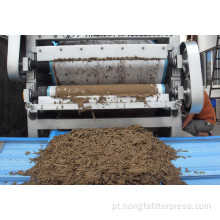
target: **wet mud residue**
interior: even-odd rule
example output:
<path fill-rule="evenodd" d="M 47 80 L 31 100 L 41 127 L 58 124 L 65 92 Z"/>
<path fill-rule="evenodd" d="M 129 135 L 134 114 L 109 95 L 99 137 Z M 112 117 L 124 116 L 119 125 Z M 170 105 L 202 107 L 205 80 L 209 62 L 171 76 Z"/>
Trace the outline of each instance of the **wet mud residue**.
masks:
<path fill-rule="evenodd" d="M 30 153 L 31 152 L 27 151 L 26 150 L 25 155 L 29 155 Z"/>
<path fill-rule="evenodd" d="M 148 97 L 153 96 L 158 94 L 158 90 L 156 85 L 154 84 L 132 84 L 128 85 L 81 85 L 73 86 L 75 85 L 69 86 L 60 86 L 56 87 L 56 91 L 55 98 L 64 99 L 68 99 L 72 103 L 76 103 L 78 104 L 78 108 L 82 109 L 84 104 L 85 103 L 89 103 L 89 99 L 91 99 L 87 96 L 92 96 L 96 95 L 100 96 L 98 100 L 97 98 L 97 103 L 103 104 L 107 103 L 107 99 L 103 96 L 112 95 L 114 95 L 119 98 L 122 97 L 127 97 L 136 98 L 136 102 L 143 102 L 146 104 L 145 98 Z"/>
<path fill-rule="evenodd" d="M 158 94 L 158 90 L 156 85 L 154 84 L 116 84 L 112 85 L 81 85 L 61 86 L 57 86 L 56 89 L 56 95 L 54 95 L 58 98 L 80 96 L 87 96 L 100 95 L 98 96 L 114 95 L 119 97 L 124 96 L 136 97 L 137 96 L 143 96 L 147 97 L 152 96 Z"/>
<path fill-rule="evenodd" d="M 178 158 L 177 153 L 174 149 L 166 145 L 161 141 L 153 136 L 151 132 L 138 125 L 134 125 L 126 128 L 113 128 L 91 129 L 73 129 L 70 133 L 54 137 L 50 142 L 46 149 L 41 151 L 39 157 L 34 158 L 35 165 L 21 175 L 31 176 L 30 181 L 26 183 L 31 185 L 36 184 L 44 185 L 48 184 L 53 185 L 92 184 L 116 185 L 131 184 L 186 184 L 180 178 L 180 168 L 178 169 L 170 162 Z"/>

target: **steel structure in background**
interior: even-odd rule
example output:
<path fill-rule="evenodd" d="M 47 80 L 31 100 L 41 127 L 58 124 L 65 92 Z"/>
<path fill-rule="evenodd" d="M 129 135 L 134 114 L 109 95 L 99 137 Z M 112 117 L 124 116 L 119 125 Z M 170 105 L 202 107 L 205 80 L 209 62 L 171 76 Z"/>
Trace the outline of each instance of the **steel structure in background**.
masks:
<path fill-rule="evenodd" d="M 171 127 L 171 136 L 179 136 L 181 131 L 181 108 L 182 104 L 187 112 L 192 113 L 200 113 L 203 103 L 203 97 L 200 61 L 198 47 L 195 43 L 191 42 L 182 43 L 180 48 L 179 36 L 163 35 L 116 35 L 112 36 L 104 35 L 38 35 L 34 36 L 9 36 L 8 53 L 8 72 L 9 78 L 16 81 L 20 80 L 26 82 L 26 88 L 24 91 L 24 103 L 25 101 L 28 117 L 28 129 L 29 137 L 34 137 L 38 136 L 38 130 L 51 129 L 63 129 L 100 127 L 127 126 L 133 124 L 140 124 L 146 127 L 166 128 Z M 51 97 L 48 92 L 51 86 L 82 85 L 97 85 L 97 89 L 102 84 L 149 84 L 153 86 L 160 84 L 164 89 L 163 94 L 155 94 L 149 97 L 146 94 L 142 100 L 132 97 L 124 97 L 124 99 L 112 98 L 108 95 L 104 96 L 105 101 L 101 103 L 92 101 L 94 97 L 83 96 L 74 98 L 84 98 L 85 102 L 80 104 L 71 97 L 60 98 L 56 97 Z M 88 111 L 96 111 L 107 112 L 104 116 L 96 118 L 95 120 L 90 117 L 68 117 L 75 111 L 89 109 Z M 111 109 L 118 112 L 124 112 L 127 116 L 122 118 L 123 114 L 116 117 L 108 117 L 107 110 Z M 148 113 L 137 115 L 141 108 L 149 112 Z M 135 114 L 127 115 L 130 109 L 136 109 Z M 163 110 L 168 111 L 169 114 L 163 115 Z"/>
<path fill-rule="evenodd" d="M 213 85 L 214 81 L 219 80 L 220 80 L 220 77 L 217 76 L 217 71 L 220 70 L 220 67 L 218 67 L 218 61 L 220 60 L 219 53 L 220 47 L 219 45 L 220 37 L 218 34 L 217 38 L 215 50 L 214 62 L 213 66 L 212 75 L 210 87 L 209 93 L 209 97 L 215 99 L 220 99 L 220 96 L 212 97 L 212 91 L 215 90 L 220 90 L 220 87 L 213 87 Z"/>
<path fill-rule="evenodd" d="M 217 38 L 218 35 L 193 35 L 193 38 L 197 40 L 201 57 L 202 72 L 203 80 L 203 87 L 204 85 L 206 91 L 209 93 L 210 86 L 212 81 L 212 75 L 214 67 L 215 57 L 215 53 Z M 214 80 L 212 84 L 216 87 L 220 85 L 220 80 Z M 220 71 L 216 69 L 215 74 L 215 78 L 219 78 L 220 76 Z M 219 91 L 215 90 L 217 91 L 213 91 L 212 96 L 220 96 L 220 95 Z M 215 65 L 217 66 L 215 67 L 219 67 L 219 60 L 217 60 Z M 217 52 L 217 56 L 219 56 L 219 49 Z"/>

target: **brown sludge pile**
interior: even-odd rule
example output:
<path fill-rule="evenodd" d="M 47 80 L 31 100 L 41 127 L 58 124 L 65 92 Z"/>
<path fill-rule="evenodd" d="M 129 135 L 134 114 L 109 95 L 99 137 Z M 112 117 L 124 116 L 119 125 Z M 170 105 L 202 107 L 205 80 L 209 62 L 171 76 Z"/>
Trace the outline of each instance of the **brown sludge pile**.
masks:
<path fill-rule="evenodd" d="M 179 179 L 180 170 L 174 167 L 171 161 L 177 158 L 175 150 L 153 136 L 151 132 L 140 126 L 135 125 L 125 128 L 91 129 L 76 129 L 67 134 L 58 136 L 51 141 L 46 149 L 41 152 L 39 157 L 33 160 L 36 162 L 35 166 L 25 172 L 25 175 L 31 176 L 31 180 L 27 184 L 90 184 L 179 184 L 186 184 Z"/>

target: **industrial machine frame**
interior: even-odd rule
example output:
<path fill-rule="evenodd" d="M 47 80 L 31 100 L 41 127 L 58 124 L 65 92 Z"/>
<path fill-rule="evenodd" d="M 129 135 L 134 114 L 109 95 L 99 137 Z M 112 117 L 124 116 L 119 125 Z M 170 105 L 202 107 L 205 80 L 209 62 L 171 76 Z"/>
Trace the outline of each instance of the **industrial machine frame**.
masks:
<path fill-rule="evenodd" d="M 106 127 L 122 127 L 135 124 L 139 124 L 145 127 L 155 128 L 170 127 L 172 137 L 180 136 L 181 132 L 181 105 L 189 113 L 199 113 L 203 105 L 203 92 L 200 59 L 198 48 L 195 42 L 185 42 L 180 45 L 180 40 L 179 36 L 164 35 L 146 35 L 140 36 L 134 35 L 130 36 L 114 35 L 116 36 L 96 35 L 49 35 L 19 36 L 9 36 L 8 45 L 8 61 L 7 65 L 9 78 L 13 80 L 26 82 L 26 88 L 23 94 L 28 116 L 28 133 L 29 137 L 38 137 L 38 130 L 53 129 L 91 128 Z M 123 74 L 129 72 L 131 76 L 127 81 L 123 78 L 120 82 L 116 82 L 115 84 L 149 84 L 158 88 L 162 88 L 163 92 L 149 96 L 144 97 L 141 101 L 132 97 L 118 97 L 115 95 L 105 95 L 106 103 L 95 103 L 94 98 L 97 94 L 87 96 L 87 101 L 81 106 L 76 102 L 69 99 L 61 99 L 60 97 L 52 96 L 49 92 L 53 86 L 55 91 L 61 85 L 68 85 L 69 81 L 77 77 L 74 69 L 78 68 L 84 71 L 80 72 L 81 81 L 76 82 L 75 85 L 83 85 L 87 84 L 82 73 L 86 74 L 91 69 L 103 74 L 108 66 L 113 69 L 120 63 L 122 67 Z M 57 112 L 68 111 L 77 111 L 88 108 L 94 110 L 125 110 L 132 109 L 136 110 L 141 109 L 165 109 L 170 111 L 170 116 L 149 116 L 118 118 L 114 117 L 96 118 L 40 118 L 37 113 L 51 111 Z M 101 75 L 91 78 L 87 74 L 88 85 L 109 84 L 114 84 L 112 77 L 109 82 Z M 60 73 L 52 73 L 58 71 L 55 66 L 58 62 Z M 156 73 L 152 79 L 148 78 L 153 72 Z M 137 69 L 142 74 L 139 80 L 138 75 Z M 144 71 L 147 67 L 151 68 L 148 72 Z M 132 70 L 127 70 L 129 65 Z M 112 76 L 116 73 L 111 73 Z"/>

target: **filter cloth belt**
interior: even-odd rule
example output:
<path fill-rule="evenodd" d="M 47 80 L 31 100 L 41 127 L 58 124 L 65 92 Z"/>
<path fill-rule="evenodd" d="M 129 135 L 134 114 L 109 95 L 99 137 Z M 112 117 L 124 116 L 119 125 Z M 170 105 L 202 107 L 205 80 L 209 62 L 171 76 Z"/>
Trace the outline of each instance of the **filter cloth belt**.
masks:
<path fill-rule="evenodd" d="M 167 69 L 167 60 L 163 59 L 141 60 L 137 59 L 119 60 L 110 60 L 104 59 L 102 60 L 82 60 L 78 61 L 68 60 L 70 61 L 63 60 L 50 62 L 50 71 L 52 75 L 53 83 L 55 85 L 83 85 L 116 84 L 159 84 L 163 83 L 166 75 Z"/>

